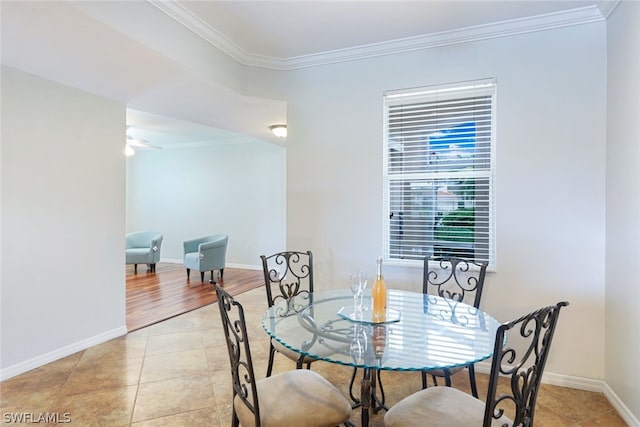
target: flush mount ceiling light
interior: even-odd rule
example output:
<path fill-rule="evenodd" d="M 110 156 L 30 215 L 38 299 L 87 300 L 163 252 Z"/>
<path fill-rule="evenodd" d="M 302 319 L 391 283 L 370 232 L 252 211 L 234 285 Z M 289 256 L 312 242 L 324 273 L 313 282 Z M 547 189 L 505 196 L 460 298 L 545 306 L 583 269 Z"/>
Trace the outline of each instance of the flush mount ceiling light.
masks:
<path fill-rule="evenodd" d="M 273 125 L 269 126 L 269 128 L 275 136 L 280 137 L 286 137 L 287 135 L 287 126 L 284 124 L 275 124 L 277 125 Z"/>

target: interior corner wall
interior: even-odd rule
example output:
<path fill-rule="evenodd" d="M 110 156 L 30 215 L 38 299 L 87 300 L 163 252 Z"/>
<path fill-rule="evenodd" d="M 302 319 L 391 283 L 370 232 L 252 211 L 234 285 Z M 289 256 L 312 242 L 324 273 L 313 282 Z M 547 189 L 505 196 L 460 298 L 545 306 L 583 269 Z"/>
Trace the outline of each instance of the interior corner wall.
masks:
<path fill-rule="evenodd" d="M 1 185 L 2 263 L 0 299 L 1 324 L 0 377 L 5 379 L 116 336 L 126 333 L 125 312 L 124 232 L 125 190 L 125 162 L 122 150 L 125 131 L 125 105 L 3 66 L 1 75 L 2 105 Z"/>
<path fill-rule="evenodd" d="M 481 306 L 503 322 L 543 306 L 567 299 L 571 305 L 562 312 L 546 371 L 562 378 L 589 378 L 600 382 L 604 376 L 604 299 L 606 55 L 606 22 L 582 25 L 288 71 L 288 78 L 287 243 L 290 248 L 314 250 L 314 284 L 318 289 L 345 287 L 349 273 L 362 266 L 373 273 L 376 259 L 383 251 L 383 200 L 382 181 L 383 95 L 384 91 L 496 77 L 497 86 L 495 213 L 497 238 L 497 270 L 488 275 Z M 414 268 L 384 264 L 387 287 L 421 291 L 421 265 Z"/>
<path fill-rule="evenodd" d="M 127 231 L 150 230 L 161 232 L 164 236 L 160 260 L 183 262 L 183 241 L 210 234 L 221 233 L 229 235 L 226 262 L 229 267 L 260 268 L 259 256 L 279 251 L 284 248 L 286 223 L 285 177 L 286 151 L 284 147 L 252 138 L 240 136 L 231 143 L 212 141 L 198 147 L 140 151 L 127 161 Z"/>
<path fill-rule="evenodd" d="M 640 345 L 638 300 L 640 302 L 640 287 L 637 280 L 637 267 L 640 254 L 640 182 L 638 175 L 640 168 L 640 81 L 640 3 L 632 1 L 622 1 L 609 17 L 607 34 L 608 50 L 607 84 L 608 96 L 607 119 L 607 182 L 606 289 L 606 356 L 605 379 L 608 386 L 629 409 L 635 418 L 636 425 L 640 425 Z"/>

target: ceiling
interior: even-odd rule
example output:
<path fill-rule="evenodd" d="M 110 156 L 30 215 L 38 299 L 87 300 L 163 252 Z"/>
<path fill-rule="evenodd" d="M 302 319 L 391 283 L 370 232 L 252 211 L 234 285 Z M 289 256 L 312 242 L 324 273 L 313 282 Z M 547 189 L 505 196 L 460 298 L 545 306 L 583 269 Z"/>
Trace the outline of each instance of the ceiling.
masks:
<path fill-rule="evenodd" d="M 396 0 L 374 1 L 188 1 L 176 1 L 176 7 L 183 9 L 185 15 L 199 19 L 247 56 L 291 60 L 298 57 L 389 42 L 404 39 L 449 32 L 460 29 L 499 24 L 504 22 L 560 13 L 581 8 L 606 7 L 606 3 L 592 0 L 502 0 L 498 1 L 476 0 L 438 0 L 406 1 Z"/>
<path fill-rule="evenodd" d="M 0 1 L 2 64 L 121 102 L 129 107 L 129 121 L 136 138 L 147 139 L 156 145 L 199 143 L 212 140 L 231 141 L 240 134 L 279 143 L 267 130 L 269 124 L 286 122 L 286 101 L 248 96 L 229 88 L 238 82 L 226 82 L 215 74 L 219 64 L 210 58 L 231 57 L 233 63 L 282 70 L 286 70 L 449 44 L 604 20 L 618 1 L 573 0 L 533 1 L 516 0 L 486 1 L 435 0 L 415 1 L 388 0 L 384 1 L 185 1 L 133 0 L 124 2 L 110 1 L 49 1 L 37 2 L 4 0 Z"/>

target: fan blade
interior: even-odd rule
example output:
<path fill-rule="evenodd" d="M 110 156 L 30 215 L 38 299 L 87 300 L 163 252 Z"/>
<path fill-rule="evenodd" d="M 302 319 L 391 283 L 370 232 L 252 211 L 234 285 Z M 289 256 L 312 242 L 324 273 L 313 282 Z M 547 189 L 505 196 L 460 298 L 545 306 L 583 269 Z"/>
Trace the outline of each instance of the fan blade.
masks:
<path fill-rule="evenodd" d="M 139 139 L 127 138 L 127 144 L 131 146 L 146 148 L 158 149 L 162 149 L 162 147 L 150 144 L 148 141 Z"/>

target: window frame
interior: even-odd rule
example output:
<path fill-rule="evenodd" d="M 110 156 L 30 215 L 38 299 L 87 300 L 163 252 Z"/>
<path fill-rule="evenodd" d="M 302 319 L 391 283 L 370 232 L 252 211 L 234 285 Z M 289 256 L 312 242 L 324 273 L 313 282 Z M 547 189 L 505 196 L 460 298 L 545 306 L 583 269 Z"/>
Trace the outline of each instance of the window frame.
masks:
<path fill-rule="evenodd" d="M 488 262 L 490 270 L 495 271 L 496 261 L 495 203 L 496 137 L 497 85 L 496 79 L 492 78 L 399 90 L 388 91 L 383 94 L 383 160 L 382 164 L 383 186 L 383 246 L 382 251 L 386 263 L 394 265 L 417 266 L 422 267 L 423 259 L 406 259 L 399 257 L 392 257 L 391 245 L 393 244 L 391 237 L 392 221 L 390 217 L 392 210 L 391 202 L 392 196 L 392 182 L 404 182 L 408 184 L 413 180 L 420 179 L 436 181 L 436 176 L 440 179 L 458 175 L 473 179 L 483 178 L 488 181 L 488 222 L 486 229 L 488 243 L 486 251 L 487 258 L 472 258 L 478 260 L 483 260 Z M 489 167 L 487 173 L 479 173 L 475 170 L 462 173 L 447 171 L 438 173 L 434 172 L 422 172 L 394 173 L 390 172 L 391 145 L 390 130 L 390 107 L 405 104 L 441 100 L 445 103 L 455 100 L 475 96 L 489 96 L 491 104 L 490 109 L 490 119 L 489 154 L 488 159 Z M 431 251 L 424 256 L 433 254 L 435 237 L 430 240 L 425 238 L 425 243 L 431 243 Z M 474 144 L 477 140 L 476 133 L 474 133 Z M 474 198 L 474 204 L 479 200 Z M 435 231 L 435 219 L 433 225 Z"/>

